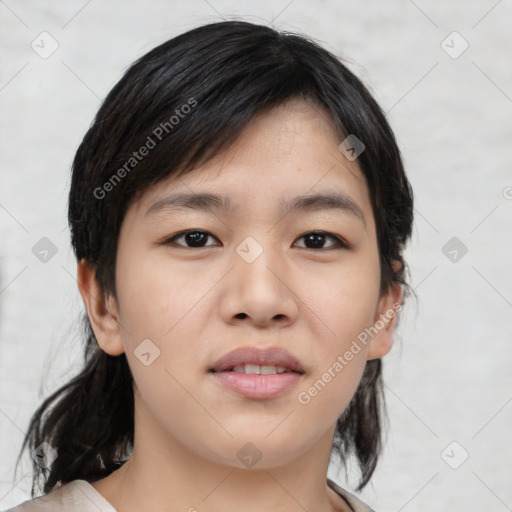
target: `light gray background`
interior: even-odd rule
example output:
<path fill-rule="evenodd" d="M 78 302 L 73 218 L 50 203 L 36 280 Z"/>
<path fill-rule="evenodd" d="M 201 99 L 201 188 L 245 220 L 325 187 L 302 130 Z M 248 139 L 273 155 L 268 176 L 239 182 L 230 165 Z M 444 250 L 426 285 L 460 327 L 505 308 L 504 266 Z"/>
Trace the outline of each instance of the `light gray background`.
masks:
<path fill-rule="evenodd" d="M 160 42 L 198 25 L 234 16 L 312 35 L 333 52 L 347 59 L 352 70 L 369 86 L 388 115 L 401 146 L 416 200 L 415 232 L 407 254 L 417 301 L 411 299 L 402 317 L 395 347 L 384 360 L 390 427 L 385 452 L 374 478 L 361 497 L 380 511 L 485 510 L 512 511 L 511 465 L 512 375 L 512 257 L 511 238 L 512 194 L 512 138 L 511 1 L 299 1 L 133 1 L 5 1 L 0 2 L 1 39 L 0 102 L 1 113 L 0 264 L 0 508 L 7 508 L 29 498 L 30 480 L 28 456 L 14 480 L 14 463 L 30 416 L 42 399 L 77 372 L 82 356 L 75 323 L 82 308 L 75 282 L 76 271 L 66 224 L 66 206 L 71 159 L 102 100 L 130 63 Z M 31 251 L 40 238 L 47 237 L 57 246 L 58 253 L 44 264 Z M 40 48 L 44 30 L 59 44 L 57 50 L 44 60 L 30 47 L 33 40 Z M 469 249 L 463 253 L 445 255 L 441 249 L 454 236 Z M 456 30 L 470 47 L 456 59 L 465 42 L 450 35 Z M 354 482 L 346 482 L 331 469 L 330 475 L 349 489 Z M 470 457 L 457 469 L 450 467 L 460 463 L 466 450 Z"/>

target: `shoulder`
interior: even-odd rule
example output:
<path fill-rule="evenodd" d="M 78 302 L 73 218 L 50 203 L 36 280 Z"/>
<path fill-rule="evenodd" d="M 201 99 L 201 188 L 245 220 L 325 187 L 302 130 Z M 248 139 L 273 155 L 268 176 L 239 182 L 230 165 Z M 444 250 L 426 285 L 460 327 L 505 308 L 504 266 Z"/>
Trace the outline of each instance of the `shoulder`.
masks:
<path fill-rule="evenodd" d="M 58 485 L 49 493 L 43 496 L 26 501 L 19 505 L 4 512 L 93 512 L 116 512 L 114 508 L 85 480 L 75 480 L 63 485 Z"/>
<path fill-rule="evenodd" d="M 334 482 L 328 478 L 328 485 L 339 495 L 348 503 L 354 512 L 375 512 L 374 510 L 354 495 L 343 489 Z"/>

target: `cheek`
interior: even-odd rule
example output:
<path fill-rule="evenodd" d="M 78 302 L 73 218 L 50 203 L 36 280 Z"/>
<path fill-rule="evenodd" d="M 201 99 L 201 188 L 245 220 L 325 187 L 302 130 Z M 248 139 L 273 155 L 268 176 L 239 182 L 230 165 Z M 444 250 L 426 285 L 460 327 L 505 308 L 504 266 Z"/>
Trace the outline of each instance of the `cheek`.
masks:
<path fill-rule="evenodd" d="M 129 265 L 122 267 L 119 276 L 123 278 L 119 292 L 120 302 L 124 305 L 121 314 L 123 344 L 135 380 L 143 395 L 145 390 L 153 396 L 150 401 L 161 395 L 163 401 L 177 402 L 175 410 L 188 410 L 190 397 L 183 396 L 183 404 L 180 398 L 183 392 L 179 384 L 190 386 L 203 370 L 199 363 L 199 356 L 204 350 L 204 333 L 212 315 L 211 305 L 207 298 L 208 292 L 218 280 L 218 273 L 201 273 L 199 278 L 197 269 L 187 270 L 182 264 L 179 269 L 168 261 L 141 259 L 132 258 Z M 150 367 L 145 367 L 138 358 L 142 352 L 142 347 L 149 350 L 154 361 Z"/>
<path fill-rule="evenodd" d="M 219 427 L 206 413 L 201 404 L 192 398 L 190 393 L 195 389 L 200 372 L 199 361 L 201 334 L 208 319 L 207 300 L 201 300 L 216 281 L 205 275 L 197 276 L 197 272 L 183 270 L 183 265 L 178 269 L 168 261 L 160 261 L 156 258 L 150 261 L 133 257 L 130 262 L 120 266 L 119 276 L 122 281 L 119 288 L 120 301 L 123 305 L 121 319 L 125 328 L 122 335 L 127 359 L 139 394 L 136 408 L 137 414 L 148 422 L 156 419 L 151 428 L 162 429 L 177 439 L 190 439 L 190 445 L 199 451 L 201 443 L 195 441 L 202 438 L 201 428 L 214 430 Z M 142 340 L 150 339 L 155 345 L 147 344 L 150 362 L 147 366 L 140 358 Z M 175 412 L 179 411 L 179 422 Z"/>
<path fill-rule="evenodd" d="M 320 347 L 325 347 L 328 352 L 344 351 L 356 336 L 374 323 L 379 297 L 380 268 L 375 256 L 362 259 L 354 258 L 350 265 L 330 272 L 321 279 L 311 279 L 303 289 L 304 301 L 318 317 L 322 321 L 324 334 L 318 338 Z"/>
<path fill-rule="evenodd" d="M 334 423 L 339 415 L 347 406 L 356 390 L 366 363 L 368 348 L 363 335 L 366 329 L 373 325 L 379 296 L 379 266 L 375 259 L 368 259 L 365 264 L 353 266 L 330 274 L 329 279 L 317 279 L 314 285 L 304 288 L 303 292 L 311 325 L 316 325 L 315 340 L 315 357 L 318 369 L 301 388 L 297 398 L 298 403 L 317 417 L 329 418 L 329 422 Z"/>
<path fill-rule="evenodd" d="M 196 310 L 201 304 L 201 300 L 211 287 L 214 282 L 204 275 L 198 278 L 197 270 L 191 269 L 190 273 L 183 265 L 173 265 L 172 262 L 158 259 L 140 259 L 132 258 L 129 264 L 119 265 L 119 293 L 120 301 L 123 305 L 121 317 L 133 343 L 141 339 L 148 338 L 166 342 L 188 319 L 189 315 L 196 315 Z"/>

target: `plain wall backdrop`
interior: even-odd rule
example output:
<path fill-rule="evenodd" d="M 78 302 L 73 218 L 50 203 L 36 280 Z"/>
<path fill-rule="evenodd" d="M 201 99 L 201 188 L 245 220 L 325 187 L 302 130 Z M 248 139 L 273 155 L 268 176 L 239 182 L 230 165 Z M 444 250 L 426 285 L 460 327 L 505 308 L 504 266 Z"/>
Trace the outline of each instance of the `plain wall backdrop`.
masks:
<path fill-rule="evenodd" d="M 401 318 L 394 348 L 384 361 L 390 425 L 383 457 L 362 498 L 379 511 L 490 510 L 497 512 L 512 510 L 511 466 L 512 386 L 512 101 L 511 32 L 512 4 L 511 0 L 447 1 L 247 1 L 209 0 L 169 1 L 73 0 L 68 2 L 0 0 L 1 41 L 0 98 L 0 233 L 0 510 L 29 498 L 31 472 L 27 453 L 15 480 L 14 466 L 30 416 L 43 399 L 77 372 L 83 359 L 77 323 L 82 307 L 76 284 L 76 265 L 70 245 L 66 216 L 70 166 L 74 154 L 102 100 L 131 62 L 158 44 L 193 27 L 232 16 L 310 35 L 337 55 L 365 82 L 385 111 L 396 134 L 415 193 L 415 233 L 406 254 L 417 299 L 410 298 Z M 336 474 L 334 464 L 329 474 L 343 486 L 354 489 L 355 481 Z"/>

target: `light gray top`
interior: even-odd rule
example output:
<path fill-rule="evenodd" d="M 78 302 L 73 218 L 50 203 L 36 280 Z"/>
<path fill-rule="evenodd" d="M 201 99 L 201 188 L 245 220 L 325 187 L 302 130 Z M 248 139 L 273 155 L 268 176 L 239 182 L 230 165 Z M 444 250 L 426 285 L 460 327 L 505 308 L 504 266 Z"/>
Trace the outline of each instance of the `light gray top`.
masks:
<path fill-rule="evenodd" d="M 25 502 L 4 512 L 118 512 L 88 481 L 78 479 L 63 485 L 58 485 L 48 494 Z M 328 485 L 349 504 L 354 512 L 375 512 L 370 507 L 365 504 L 354 495 L 346 491 L 329 479 L 327 479 Z"/>

